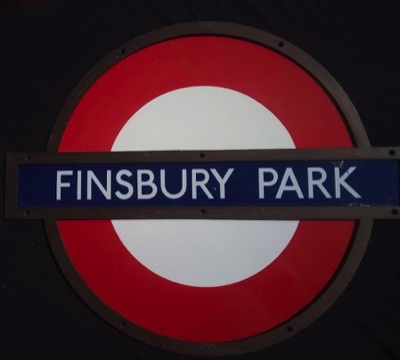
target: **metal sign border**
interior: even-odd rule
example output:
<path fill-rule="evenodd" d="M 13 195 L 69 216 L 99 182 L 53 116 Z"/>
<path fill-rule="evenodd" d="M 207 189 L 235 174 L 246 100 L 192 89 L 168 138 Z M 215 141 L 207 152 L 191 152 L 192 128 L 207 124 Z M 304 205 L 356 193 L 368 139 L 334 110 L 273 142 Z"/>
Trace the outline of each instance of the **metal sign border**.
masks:
<path fill-rule="evenodd" d="M 393 219 L 398 218 L 400 211 L 400 206 L 373 206 L 352 204 L 354 206 L 268 206 L 268 204 L 257 206 L 245 206 L 245 212 L 241 206 L 135 206 L 113 207 L 43 207 L 18 207 L 17 200 L 18 189 L 17 185 L 18 169 L 19 165 L 38 164 L 42 165 L 51 164 L 121 164 L 184 163 L 209 164 L 236 162 L 297 161 L 327 161 L 340 164 L 344 160 L 400 160 L 400 148 L 334 148 L 332 149 L 319 149 L 317 153 L 313 149 L 253 150 L 197 151 L 177 151 L 80 153 L 63 153 L 55 154 L 51 153 L 9 154 L 7 158 L 7 181 L 5 214 L 7 218 L 40 219 L 159 219 L 179 218 L 184 219 L 213 219 L 284 220 L 325 219 Z"/>
<path fill-rule="evenodd" d="M 248 338 L 235 341 L 215 343 L 198 343 L 178 340 L 159 335 L 144 329 L 123 318 L 99 299 L 82 280 L 67 255 L 60 237 L 55 220 L 44 218 L 44 224 L 51 248 L 65 276 L 84 301 L 98 314 L 109 323 L 126 334 L 149 345 L 165 350 L 188 355 L 207 356 L 223 356 L 243 354 L 264 348 L 287 338 L 298 332 L 328 309 L 342 292 L 355 272 L 362 258 L 370 236 L 373 223 L 373 219 L 362 219 L 356 223 L 356 228 L 351 245 L 338 270 L 331 281 L 309 306 L 292 318 L 275 328 L 264 333 Z M 94 82 L 98 78 L 107 70 L 127 56 L 139 50 L 162 41 L 188 36 L 211 35 L 231 37 L 255 43 L 273 50 L 286 57 L 309 73 L 329 95 L 339 110 L 357 148 L 370 149 L 369 141 L 361 121 L 351 101 L 337 82 L 327 71 L 306 53 L 277 36 L 250 27 L 229 23 L 200 22 L 176 25 L 154 31 L 139 37 L 119 48 L 106 57 L 85 76 L 70 95 L 57 118 L 48 142 L 47 153 L 57 153 L 58 145 L 71 115 L 81 98 Z"/>

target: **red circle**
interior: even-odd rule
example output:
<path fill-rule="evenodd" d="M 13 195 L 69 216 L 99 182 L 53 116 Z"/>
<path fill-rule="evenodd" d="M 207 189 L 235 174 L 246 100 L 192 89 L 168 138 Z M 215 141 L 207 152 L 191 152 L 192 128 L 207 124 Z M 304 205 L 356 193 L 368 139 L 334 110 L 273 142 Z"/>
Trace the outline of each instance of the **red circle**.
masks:
<path fill-rule="evenodd" d="M 66 220 L 57 222 L 62 241 L 72 263 L 89 288 L 109 307 L 135 324 L 158 334 L 177 339 L 198 342 L 219 342 L 243 339 L 269 330 L 289 319 L 306 307 L 323 289 L 333 277 L 349 245 L 355 225 L 355 221 L 302 221 L 288 246 L 276 260 L 256 275 L 234 284 L 209 288 L 186 286 L 169 281 L 153 273 L 138 262 L 121 243 L 110 221 L 81 221 Z M 329 96 L 307 72 L 286 58 L 262 46 L 236 39 L 219 36 L 196 36 L 179 38 L 158 43 L 134 53 L 105 72 L 90 88 L 77 105 L 68 123 L 59 147 L 60 152 L 110 151 L 119 132 L 132 115 L 151 100 L 170 91 L 191 86 L 217 86 L 232 89 L 252 97 L 274 113 L 290 133 L 297 148 L 348 147 L 354 146 L 340 114 Z"/>

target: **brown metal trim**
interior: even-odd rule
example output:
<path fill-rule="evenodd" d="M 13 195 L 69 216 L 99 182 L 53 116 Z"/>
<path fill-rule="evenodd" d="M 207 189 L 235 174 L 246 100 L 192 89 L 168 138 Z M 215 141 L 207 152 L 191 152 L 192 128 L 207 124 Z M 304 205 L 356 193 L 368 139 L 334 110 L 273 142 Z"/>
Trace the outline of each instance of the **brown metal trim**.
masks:
<path fill-rule="evenodd" d="M 105 152 L 65 153 L 19 153 L 7 154 L 7 164 L 37 164 L 90 164 L 107 163 L 111 164 L 126 163 L 181 163 L 192 162 L 196 163 L 223 162 L 279 161 L 332 161 L 353 160 L 400 160 L 400 147 L 381 147 L 379 148 L 334 148 L 312 149 L 279 149 L 257 150 L 234 150 L 212 151 L 171 151 Z"/>
<path fill-rule="evenodd" d="M 231 219 L 264 220 L 323 219 L 397 219 L 400 211 L 400 207 L 386 206 L 333 206 L 329 207 L 317 206 L 292 207 L 287 206 L 209 207 L 204 208 L 196 207 L 82 207 L 39 208 L 17 207 L 17 190 L 18 168 L 19 164 L 86 164 L 107 163 L 111 164 L 122 163 L 201 163 L 265 161 L 316 161 L 320 160 L 338 162 L 345 160 L 400 160 L 400 148 L 340 148 L 342 149 L 258 150 L 211 151 L 204 152 L 194 151 L 172 151 L 104 153 L 51 153 L 11 154 L 7 155 L 7 185 L 5 209 L 6 217 L 12 219 L 141 219 L 166 219 L 170 218 L 191 219 Z"/>
<path fill-rule="evenodd" d="M 362 206 L 310 207 L 285 207 L 271 206 L 269 207 L 181 207 L 177 208 L 173 207 L 157 208 L 148 207 L 126 208 L 16 208 L 8 209 L 6 216 L 9 219 L 56 219 L 60 220 L 73 219 L 184 219 L 245 220 L 346 220 L 369 219 L 400 219 L 400 206 L 380 206 L 372 207 Z"/>
<path fill-rule="evenodd" d="M 6 218 L 11 219 L 56 219 L 60 220 L 73 219 L 182 219 L 249 220 L 345 220 L 372 219 L 400 219 L 400 206 L 378 206 L 370 207 L 356 205 L 358 206 L 334 206 L 330 207 L 322 206 L 295 207 L 289 206 L 251 207 L 228 207 L 224 206 L 216 207 L 144 207 L 104 208 L 100 207 L 94 208 L 88 207 L 84 208 L 80 207 L 60 208 L 7 208 Z"/>

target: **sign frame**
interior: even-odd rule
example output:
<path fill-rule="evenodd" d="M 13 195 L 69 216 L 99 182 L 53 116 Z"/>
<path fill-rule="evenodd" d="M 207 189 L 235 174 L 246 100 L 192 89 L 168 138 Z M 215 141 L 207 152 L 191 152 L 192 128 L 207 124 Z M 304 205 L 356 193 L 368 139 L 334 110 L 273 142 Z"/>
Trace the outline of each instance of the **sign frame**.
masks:
<path fill-rule="evenodd" d="M 67 213 L 54 215 L 50 209 L 17 209 L 15 205 L 17 190 L 15 184 L 18 163 L 45 163 L 49 161 L 76 162 L 103 161 L 105 157 L 116 158 L 116 154 L 93 153 L 61 154 L 57 153 L 57 149 L 70 117 L 83 95 L 102 74 L 124 58 L 139 50 L 162 41 L 186 36 L 209 35 L 226 36 L 253 42 L 273 50 L 287 58 L 302 68 L 324 88 L 338 108 L 352 136 L 355 148 L 317 150 L 320 158 L 336 161 L 361 158 L 400 159 L 400 148 L 386 148 L 372 149 L 361 121 L 352 103 L 341 87 L 327 71 L 306 53 L 282 39 L 253 28 L 229 23 L 199 22 L 176 25 L 151 32 L 128 43 L 113 52 L 92 69 L 76 87 L 61 110 L 49 139 L 46 154 L 28 154 L 8 155 L 7 160 L 8 168 L 6 182 L 6 218 L 43 219 L 50 245 L 63 272 L 72 286 L 89 306 L 111 325 L 128 335 L 147 344 L 161 349 L 189 355 L 206 356 L 222 356 L 243 354 L 264 348 L 292 336 L 318 317 L 330 307 L 342 292 L 354 274 L 362 258 L 369 240 L 374 218 L 398 218 L 399 207 L 378 207 L 374 209 L 359 208 L 350 210 L 346 213 L 343 208 L 339 208 L 337 213 L 331 208 L 317 208 L 304 215 L 304 208 L 295 208 L 291 211 L 275 207 L 270 210 L 263 210 L 262 214 L 249 211 L 251 218 L 286 219 L 302 218 L 311 219 L 320 218 L 339 219 L 358 219 L 353 239 L 339 269 L 330 283 L 304 310 L 275 328 L 264 333 L 242 340 L 217 343 L 198 343 L 178 340 L 159 335 L 135 325 L 111 309 L 94 294 L 81 278 L 65 251 L 55 220 L 62 218 L 72 218 Z M 219 161 L 237 159 L 294 159 L 303 160 L 315 157 L 316 150 L 268 150 L 270 151 L 182 152 L 147 152 L 118 154 L 118 162 L 134 158 L 138 162 L 159 159 L 163 161 L 197 161 L 212 160 Z M 182 209 L 188 218 L 243 218 L 240 209 L 222 209 L 225 213 L 218 213 L 218 209 L 199 209 Z M 96 219 L 118 217 L 118 212 L 103 211 L 95 214 Z M 157 209 L 157 218 L 168 218 L 180 215 L 171 211 L 161 212 Z M 129 216 L 154 217 L 140 208 L 137 213 L 130 209 Z M 86 208 L 85 213 L 74 215 L 91 217 L 90 212 L 94 209 Z M 120 214 L 123 219 L 127 214 Z"/>
<path fill-rule="evenodd" d="M 5 209 L 7 218 L 38 219 L 135 219 L 167 219 L 171 218 L 192 219 L 244 219 L 292 220 L 315 219 L 361 219 L 365 218 L 380 219 L 395 219 L 400 211 L 400 206 L 371 206 L 367 205 L 341 206 L 281 206 L 277 205 L 247 206 L 245 213 L 242 206 L 179 206 L 173 207 L 159 206 L 90 207 L 86 206 L 56 207 L 22 207 L 17 205 L 18 189 L 17 181 L 19 165 L 80 164 L 122 164 L 127 163 L 134 164 L 171 163 L 192 164 L 215 163 L 277 161 L 328 161 L 339 164 L 343 161 L 350 160 L 393 160 L 400 161 L 400 148 L 388 148 L 348 149 L 344 148 L 328 149 L 319 149 L 317 155 L 313 149 L 253 150 L 200 151 L 168 151 L 104 153 L 61 153 L 56 156 L 44 153 L 26 154 L 9 154 L 7 158 L 8 171 Z"/>

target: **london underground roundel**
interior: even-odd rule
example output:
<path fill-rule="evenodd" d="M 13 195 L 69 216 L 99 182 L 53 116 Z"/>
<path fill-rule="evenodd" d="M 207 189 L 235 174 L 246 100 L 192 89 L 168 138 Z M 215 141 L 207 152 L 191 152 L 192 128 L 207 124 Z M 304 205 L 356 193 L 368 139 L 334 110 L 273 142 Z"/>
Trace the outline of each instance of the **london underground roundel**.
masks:
<path fill-rule="evenodd" d="M 285 215 L 279 202 L 292 197 L 314 201 L 318 196 L 339 202 L 341 193 L 356 199 L 363 194 L 351 181 L 358 170 L 354 165 L 344 174 L 337 165 L 331 185 L 328 171 L 322 166 L 307 166 L 308 181 L 303 185 L 301 172 L 292 161 L 281 171 L 265 165 L 258 167 L 258 196 L 267 199 L 267 191 L 276 186 L 272 216 L 252 216 L 250 200 L 245 197 L 251 192 L 238 185 L 234 188 L 234 177 L 243 168 L 244 175 L 252 171 L 245 162 L 247 153 L 252 154 L 265 150 L 295 154 L 303 151 L 316 154 L 327 149 L 348 151 L 369 144 L 358 116 L 343 91 L 324 69 L 300 50 L 278 38 L 258 30 L 230 24 L 200 23 L 180 25 L 156 31 L 132 41 L 108 56 L 83 79 L 62 110 L 49 141 L 48 152 L 61 157 L 73 153 L 82 159 L 92 155 L 93 165 L 90 171 L 79 165 L 71 171 L 65 163 L 57 172 L 56 200 L 60 202 L 69 191 L 83 211 L 70 215 L 44 220 L 52 247 L 64 272 L 83 299 L 101 316 L 114 326 L 136 339 L 159 348 L 180 353 L 202 355 L 232 355 L 260 349 L 295 334 L 329 307 L 351 278 L 363 253 L 372 221 L 336 215 L 329 217 Z M 139 167 L 135 170 L 104 168 L 96 157 L 106 156 L 123 165 L 127 162 L 123 154 L 137 154 Z M 153 217 L 142 207 L 131 216 L 129 199 L 152 200 L 164 197 L 153 208 Z M 228 201 L 234 192 L 241 204 L 229 203 L 213 216 L 212 208 L 223 201 Z M 185 154 L 198 158 L 183 168 L 176 165 Z M 111 205 L 90 202 L 98 198 L 117 201 Z M 238 155 L 243 164 L 235 168 L 231 155 Z M 191 201 L 205 199 L 200 207 L 194 206 Z M 112 208 L 114 216 L 102 212 L 104 208 Z M 96 205 L 98 216 L 89 214 Z"/>

